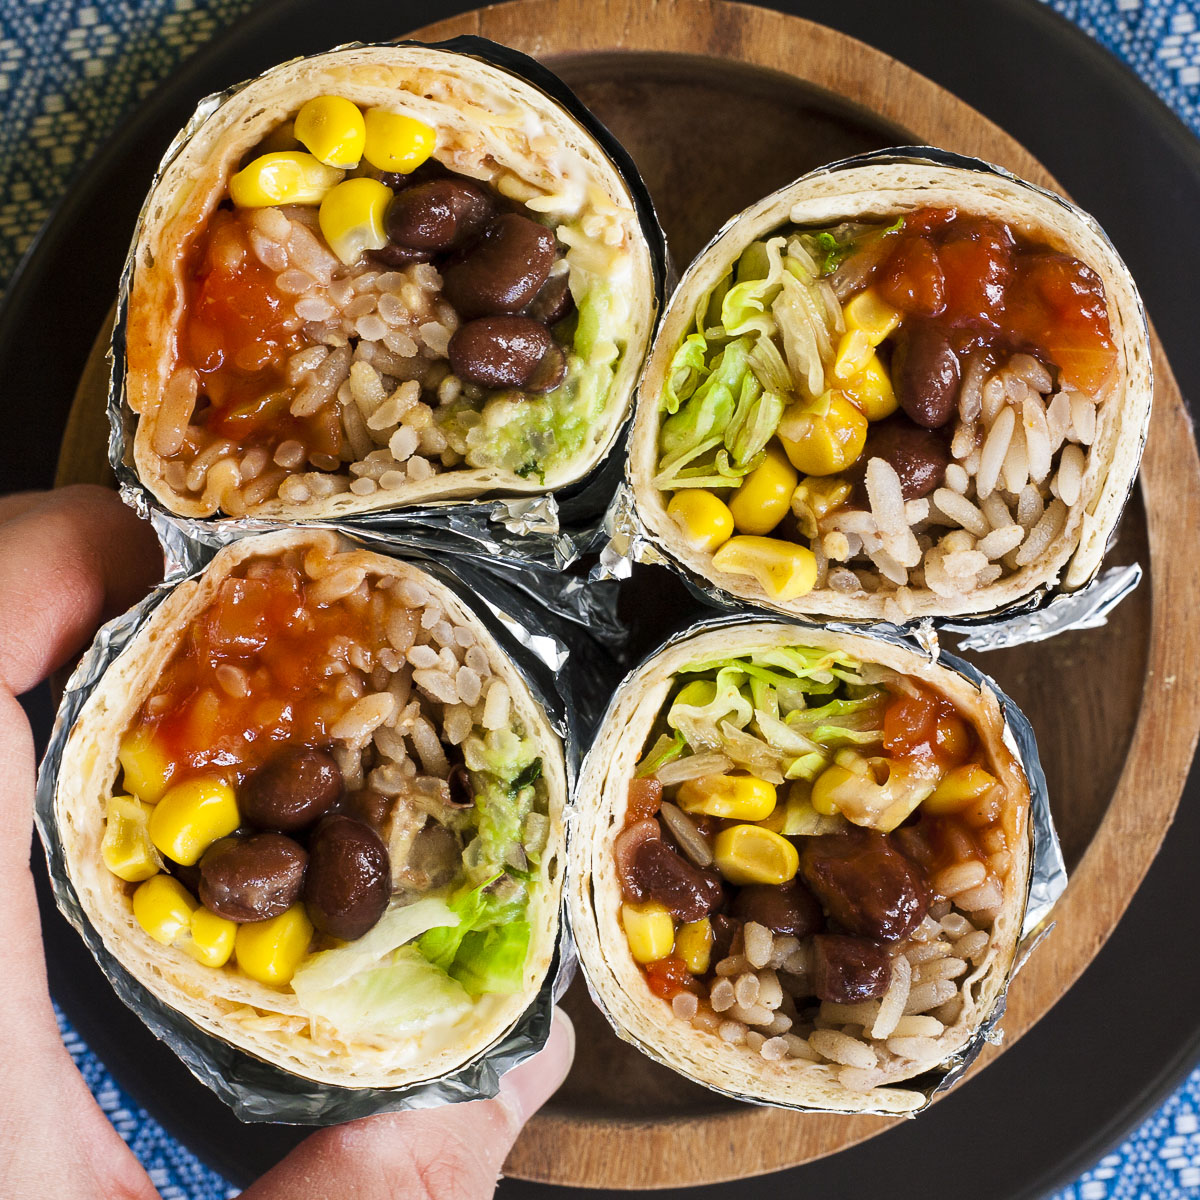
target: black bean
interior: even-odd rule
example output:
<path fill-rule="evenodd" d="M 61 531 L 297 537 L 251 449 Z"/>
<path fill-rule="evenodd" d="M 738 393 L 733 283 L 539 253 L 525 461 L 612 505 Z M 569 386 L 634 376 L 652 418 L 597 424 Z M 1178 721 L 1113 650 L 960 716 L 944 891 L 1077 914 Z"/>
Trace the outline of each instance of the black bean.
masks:
<path fill-rule="evenodd" d="M 448 779 L 449 799 L 449 806 L 458 809 L 465 809 L 474 807 L 474 795 L 469 772 L 464 764 L 458 763 L 452 767 Z"/>
<path fill-rule="evenodd" d="M 828 916 L 850 934 L 885 941 L 897 941 L 909 935 L 922 922 L 930 904 L 927 886 L 913 865 L 893 847 L 882 833 L 857 829 L 853 833 L 808 837 L 800 854 L 800 873 Z"/>
<path fill-rule="evenodd" d="M 289 747 L 247 778 L 238 797 L 239 810 L 247 822 L 256 827 L 294 833 L 313 823 L 340 800 L 343 786 L 342 774 L 335 759 L 324 751 L 302 747 Z"/>
<path fill-rule="evenodd" d="M 574 300 L 569 288 L 569 272 L 563 271 L 550 277 L 543 286 L 528 307 L 528 315 L 550 328 L 568 316 L 575 309 Z"/>
<path fill-rule="evenodd" d="M 437 256 L 434 250 L 419 250 L 392 243 L 379 249 L 368 252 L 370 258 L 385 266 L 393 268 L 402 268 L 413 263 L 428 262 Z"/>
<path fill-rule="evenodd" d="M 303 848 L 291 838 L 280 833 L 256 833 L 243 839 L 231 838 L 222 839 L 207 851 L 200 861 L 199 897 L 204 906 L 220 916 L 239 922 L 259 921 L 280 915 L 297 900 L 302 890 L 308 857 Z"/>
<path fill-rule="evenodd" d="M 794 881 L 784 885 L 751 885 L 740 888 L 733 900 L 732 913 L 736 917 L 762 925 L 776 933 L 790 935 L 802 939 L 820 931 L 824 923 L 822 911 L 815 898 L 802 884 Z"/>
<path fill-rule="evenodd" d="M 548 392 L 559 386 L 565 377 L 567 367 L 566 356 L 561 346 L 552 341 L 543 356 L 524 383 L 524 391 L 539 393 Z"/>
<path fill-rule="evenodd" d="M 897 337 L 891 364 L 892 383 L 901 408 L 915 423 L 930 429 L 941 428 L 950 420 L 956 408 L 960 386 L 961 368 L 947 331 L 936 324 L 906 322 Z"/>
<path fill-rule="evenodd" d="M 444 294 L 461 316 L 467 319 L 501 313 L 516 313 L 532 301 L 545 283 L 555 258 L 555 239 L 551 230 L 520 214 L 508 213 L 500 216 L 487 230 L 483 236 L 443 270 Z"/>
<path fill-rule="evenodd" d="M 864 450 L 859 461 L 863 466 L 872 458 L 881 458 L 890 464 L 899 477 L 903 498 L 909 500 L 924 497 L 941 486 L 950 457 L 946 438 L 939 432 L 918 426 L 904 414 L 896 414 L 870 426 Z"/>
<path fill-rule="evenodd" d="M 390 869 L 388 851 L 379 835 L 369 826 L 346 815 L 334 814 L 324 818 L 311 835 L 309 843 L 309 864 L 304 889 L 304 900 L 312 923 L 320 931 L 345 941 L 360 937 L 375 925 L 386 908 L 391 890 Z"/>
<path fill-rule="evenodd" d="M 490 388 L 514 387 L 519 388 L 526 384 L 554 343 L 549 331 L 542 325 L 528 317 L 516 316 L 494 316 L 477 319 L 460 326 L 450 340 L 448 352 L 451 369 L 459 378 Z"/>
<path fill-rule="evenodd" d="M 813 938 L 813 985 L 815 994 L 819 999 L 836 1003 L 850 1004 L 880 998 L 886 991 L 891 979 L 891 962 L 889 952 L 877 942 L 863 938 L 835 935 L 819 935 Z"/>
<path fill-rule="evenodd" d="M 393 800 L 370 788 L 348 795 L 341 806 L 341 811 L 369 825 L 376 830 L 381 830 L 392 812 Z"/>
<path fill-rule="evenodd" d="M 389 207 L 385 221 L 385 229 L 392 242 L 406 247 L 443 253 L 463 245 L 482 232 L 494 215 L 494 205 L 488 192 L 477 184 L 454 178 L 443 178 L 411 186 L 395 195 Z"/>

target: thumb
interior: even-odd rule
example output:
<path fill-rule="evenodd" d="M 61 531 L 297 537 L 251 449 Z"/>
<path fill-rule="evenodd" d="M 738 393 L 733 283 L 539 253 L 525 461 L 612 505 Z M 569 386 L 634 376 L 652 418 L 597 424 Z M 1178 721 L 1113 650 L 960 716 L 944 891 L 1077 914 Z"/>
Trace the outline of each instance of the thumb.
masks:
<path fill-rule="evenodd" d="M 556 1008 L 547 1045 L 533 1057 L 502 1077 L 499 1095 L 493 1099 L 369 1117 L 315 1132 L 242 1195 L 244 1200 L 322 1200 L 335 1195 L 341 1200 L 484 1200 L 492 1195 L 505 1158 L 522 1127 L 564 1081 L 574 1056 L 575 1036 L 571 1021 Z"/>

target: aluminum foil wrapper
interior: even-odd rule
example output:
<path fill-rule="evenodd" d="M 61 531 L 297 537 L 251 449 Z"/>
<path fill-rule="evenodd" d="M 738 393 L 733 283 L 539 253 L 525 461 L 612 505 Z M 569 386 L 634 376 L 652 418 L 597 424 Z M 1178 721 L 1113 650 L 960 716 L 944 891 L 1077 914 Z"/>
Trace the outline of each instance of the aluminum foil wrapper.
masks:
<path fill-rule="evenodd" d="M 521 565 L 532 564 L 556 572 L 600 545 L 602 515 L 621 479 L 623 451 L 632 417 L 627 417 L 605 458 L 583 478 L 548 495 L 486 496 L 472 501 L 448 500 L 394 511 L 363 514 L 338 523 L 342 528 L 435 536 L 444 550 L 466 554 L 483 553 Z M 168 168 L 197 131 L 223 103 L 253 81 L 246 81 L 201 100 L 191 118 L 171 143 L 158 166 L 136 225 L 121 275 L 109 357 L 112 367 L 107 403 L 110 429 L 109 459 L 123 498 L 141 514 L 175 525 L 191 539 L 217 547 L 246 532 L 288 527 L 295 522 L 239 520 L 227 517 L 188 519 L 169 513 L 139 481 L 133 468 L 133 435 L 137 418 L 124 401 L 128 305 L 137 243 L 145 223 L 151 194 Z M 374 45 L 415 46 L 478 58 L 522 78 L 564 108 L 597 142 L 628 187 L 651 258 L 656 318 L 666 292 L 668 269 L 666 240 L 647 189 L 632 158 L 615 137 L 556 75 L 533 59 L 513 49 L 476 36 L 462 36 L 434 44 L 402 39 Z M 365 43 L 349 43 L 333 49 L 353 49 Z"/>
<path fill-rule="evenodd" d="M 1138 564 L 1110 569 L 1101 576 L 1102 561 L 1083 585 L 1067 592 L 1055 584 L 1043 585 L 1018 600 L 978 616 L 934 619 L 937 627 L 966 635 L 960 646 L 965 649 L 982 650 L 1004 648 L 1041 640 L 1071 630 L 1096 628 L 1105 625 L 1107 614 L 1136 587 L 1143 574 Z M 600 550 L 600 563 L 591 573 L 596 580 L 627 578 L 634 562 L 668 566 L 684 577 L 690 589 L 701 599 L 725 611 L 742 611 L 753 603 L 727 595 L 718 585 L 680 564 L 641 520 L 632 489 L 627 459 L 624 484 L 614 494 L 603 522 L 607 540 Z M 909 146 L 877 151 L 840 160 L 801 178 L 816 178 L 864 165 L 922 163 L 993 174 L 1044 195 L 1072 213 L 1105 241 L 1109 240 L 1095 219 L 1054 193 L 1021 179 L 997 165 L 929 146 Z M 739 213 L 726 221 L 696 258 L 700 258 L 742 217 Z M 860 629 L 886 631 L 895 626 L 863 620 Z M 1142 454 L 1149 429 L 1149 412 L 1139 436 L 1138 457 Z M 1108 533 L 1105 555 L 1111 550 L 1118 533 L 1118 521 Z M 1137 312 L 1142 328 L 1148 328 L 1144 308 L 1139 295 Z M 1136 483 L 1136 473 L 1121 505 L 1126 505 Z M 779 617 L 779 612 L 762 604 L 761 610 Z"/>
<path fill-rule="evenodd" d="M 981 1023 L 967 1044 L 935 1069 L 896 1085 L 925 1095 L 925 1103 L 906 1115 L 911 1117 L 924 1110 L 936 1095 L 949 1089 L 968 1070 L 987 1044 L 1000 1044 L 1004 1036 L 1000 1026 L 1012 978 L 1054 926 L 1049 920 L 1053 907 L 1067 886 L 1067 873 L 1050 806 L 1050 799 L 1032 725 L 1010 697 L 991 678 L 966 661 L 938 649 L 935 638 L 924 647 L 932 661 L 962 676 L 980 690 L 994 694 L 1006 719 L 1002 738 L 1024 770 L 1030 789 L 1030 874 L 1020 935 L 1012 967 L 994 1006 Z M 819 625 L 781 616 L 745 612 L 704 619 L 664 641 L 629 674 L 618 690 L 622 692 L 638 669 L 665 651 L 693 637 L 724 628 L 730 629 L 768 619 L 796 628 L 800 642 L 806 630 L 817 629 L 863 636 L 912 650 L 915 640 L 902 629 L 881 629 L 836 622 Z M 583 972 L 593 1004 L 602 1012 L 617 1035 L 654 1059 L 654 1051 L 621 1028 Z M 798 1111 L 844 1113 L 837 1110 L 779 1105 L 703 1083 L 704 1087 L 742 1102 L 773 1107 L 796 1107 Z M 604 719 L 617 705 L 615 694 Z M 575 833 L 568 823 L 568 846 Z"/>
<path fill-rule="evenodd" d="M 66 685 L 37 783 L 35 821 L 46 852 L 49 874 L 58 907 L 80 934 L 119 996 L 200 1080 L 228 1104 L 242 1121 L 324 1125 L 382 1112 L 423 1108 L 495 1096 L 502 1075 L 537 1052 L 548 1039 L 553 1007 L 573 979 L 576 963 L 574 944 L 562 914 L 555 955 L 543 986 L 514 1027 L 469 1063 L 441 1078 L 396 1089 L 353 1089 L 321 1084 L 289 1073 L 206 1034 L 193 1023 L 150 993 L 107 949 L 86 918 L 68 874 L 53 810 L 59 769 L 66 740 L 82 708 L 103 675 L 184 576 L 180 571 L 129 611 L 102 627 Z M 580 756 L 563 676 L 569 650 L 557 634 L 572 628 L 529 593 L 508 587 L 498 576 L 479 573 L 469 561 L 450 568 L 408 547 L 397 548 L 380 535 L 364 534 L 351 538 L 363 547 L 413 563 L 451 589 L 486 626 L 520 670 L 564 745 L 569 786 L 574 787 Z M 190 552 L 188 576 L 198 573 L 206 556 L 201 548 Z"/>

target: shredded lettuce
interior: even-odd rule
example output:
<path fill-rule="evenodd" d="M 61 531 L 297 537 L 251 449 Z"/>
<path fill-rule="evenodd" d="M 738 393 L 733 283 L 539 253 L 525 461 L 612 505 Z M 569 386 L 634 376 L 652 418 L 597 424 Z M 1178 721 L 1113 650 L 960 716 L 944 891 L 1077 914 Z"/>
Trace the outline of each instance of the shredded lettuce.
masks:
<path fill-rule="evenodd" d="M 639 766 L 636 773 L 638 778 L 647 778 L 654 775 L 663 766 L 681 756 L 688 745 L 682 733 L 676 730 L 673 736 L 661 735 Z"/>
<path fill-rule="evenodd" d="M 708 348 L 707 341 L 702 333 L 693 333 L 687 337 L 676 352 L 669 367 L 663 397 L 662 406 L 669 415 L 677 413 L 681 404 L 690 398 L 699 384 L 710 373 L 705 361 Z"/>
<path fill-rule="evenodd" d="M 721 748 L 724 740 L 719 727 L 723 721 L 740 728 L 748 724 L 753 713 L 753 705 L 741 690 L 747 676 L 735 666 L 717 671 L 714 683 L 704 680 L 689 683 L 679 694 L 667 713 L 667 725 L 679 731 L 692 748 L 712 750 Z"/>
<path fill-rule="evenodd" d="M 831 701 L 818 708 L 797 708 L 788 714 L 786 720 L 788 725 L 805 733 L 816 742 L 832 747 L 848 745 L 867 745 L 880 742 L 883 736 L 882 721 L 887 694 L 880 690 L 857 699 Z"/>

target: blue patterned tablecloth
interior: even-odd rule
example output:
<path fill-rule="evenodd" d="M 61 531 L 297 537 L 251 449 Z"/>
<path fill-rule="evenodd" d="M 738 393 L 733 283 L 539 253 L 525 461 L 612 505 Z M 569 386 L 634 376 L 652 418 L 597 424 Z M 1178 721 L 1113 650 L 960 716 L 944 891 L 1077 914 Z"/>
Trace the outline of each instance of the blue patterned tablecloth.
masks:
<path fill-rule="evenodd" d="M 80 164 L 87 159 L 124 114 L 189 54 L 254 5 L 251 0 L 0 0 L 0 203 L 0 289 Z M 1200 135 L 1200 0 L 1046 0 L 1052 6 L 1128 64 Z M 1124 1143 L 1051 1200 L 1181 1200 L 1200 1197 L 1200 1069 Z M 65 1044 L 98 1102 L 148 1171 L 165 1200 L 223 1200 L 238 1193 L 194 1157 L 127 1096 L 59 1013 Z"/>

